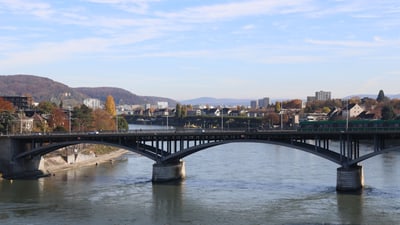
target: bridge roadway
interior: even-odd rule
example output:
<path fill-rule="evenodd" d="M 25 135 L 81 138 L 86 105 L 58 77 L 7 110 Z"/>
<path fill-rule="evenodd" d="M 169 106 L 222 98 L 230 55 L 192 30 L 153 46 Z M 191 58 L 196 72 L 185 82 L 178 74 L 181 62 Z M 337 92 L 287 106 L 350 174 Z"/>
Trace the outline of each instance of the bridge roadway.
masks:
<path fill-rule="evenodd" d="M 164 181 L 185 178 L 185 172 L 183 158 L 199 151 L 219 145 L 238 142 L 253 142 L 280 145 L 301 150 L 329 160 L 339 165 L 337 172 L 337 190 L 360 190 L 363 185 L 363 172 L 359 162 L 386 152 L 400 150 L 400 144 L 396 142 L 400 139 L 400 132 L 396 130 L 329 131 L 313 130 L 304 131 L 298 130 L 266 130 L 262 131 L 208 130 L 191 129 L 185 130 L 164 130 L 149 130 L 124 132 L 56 133 L 1 136 L 0 141 L 10 141 L 6 144 L 11 152 L 5 155 L 6 159 L 1 159 L 0 164 L 10 163 L 6 166 L 1 166 L 4 177 L 13 178 L 25 170 L 30 170 L 40 163 L 41 156 L 61 148 L 82 143 L 90 143 L 115 146 L 129 150 L 154 160 L 153 171 L 153 181 Z M 365 143 L 373 145 L 373 150 L 367 151 L 360 151 L 360 143 Z M 333 148 L 331 143 L 338 143 Z M 5 151 L 3 143 L 1 150 Z"/>

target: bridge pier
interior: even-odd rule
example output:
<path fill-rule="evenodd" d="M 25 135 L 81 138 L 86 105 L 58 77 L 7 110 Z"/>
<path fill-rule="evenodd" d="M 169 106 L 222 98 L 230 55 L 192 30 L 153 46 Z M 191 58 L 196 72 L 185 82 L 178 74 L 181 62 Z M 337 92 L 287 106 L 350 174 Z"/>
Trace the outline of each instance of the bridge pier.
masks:
<path fill-rule="evenodd" d="M 156 183 L 160 182 L 164 182 L 177 180 L 181 180 L 185 178 L 185 165 L 184 161 L 180 160 L 179 162 L 173 163 L 163 164 L 165 163 L 157 163 L 153 164 L 153 168 L 152 181 Z"/>
<path fill-rule="evenodd" d="M 352 166 L 347 168 L 343 167 L 338 168 L 337 171 L 337 185 L 336 187 L 337 191 L 346 192 L 360 191 L 363 188 L 364 184 L 364 179 L 362 166 L 358 165 L 354 166 Z"/>
<path fill-rule="evenodd" d="M 12 161 L 8 162 L 7 168 L 3 172 L 3 178 L 8 179 L 35 179 L 40 177 L 47 176 L 48 174 L 45 170 L 44 162 L 43 158 L 40 156 L 28 160 L 24 160 Z"/>

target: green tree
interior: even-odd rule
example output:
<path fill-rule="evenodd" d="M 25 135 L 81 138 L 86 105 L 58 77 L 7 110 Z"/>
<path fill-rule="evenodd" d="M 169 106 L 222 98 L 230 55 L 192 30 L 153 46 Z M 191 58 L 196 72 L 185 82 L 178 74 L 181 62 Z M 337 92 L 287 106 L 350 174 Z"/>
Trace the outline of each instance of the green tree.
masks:
<path fill-rule="evenodd" d="M 12 125 L 12 121 L 16 119 L 17 118 L 14 118 L 11 112 L 7 111 L 4 111 L 0 113 L 0 133 L 5 134 L 9 134 L 7 133 L 11 132 Z"/>
<path fill-rule="evenodd" d="M 78 131 L 86 131 L 92 129 L 93 119 L 92 109 L 83 104 L 79 107 L 74 107 L 73 111 L 72 112 L 73 130 Z"/>
<path fill-rule="evenodd" d="M 54 109 L 57 108 L 56 104 L 48 101 L 42 101 L 44 102 L 40 102 L 38 106 L 38 110 L 46 114 L 51 114 Z"/>
<path fill-rule="evenodd" d="M 377 97 L 377 101 L 379 102 L 383 102 L 387 100 L 387 97 L 385 95 L 383 90 L 380 90 Z"/>
<path fill-rule="evenodd" d="M 385 105 L 384 107 L 383 105 L 381 112 L 382 120 L 390 120 L 395 118 L 396 116 L 395 112 L 394 111 L 393 106 L 389 105 Z"/>
<path fill-rule="evenodd" d="M 175 115 L 177 118 L 181 118 L 182 116 L 182 108 L 181 104 L 177 103 L 176 106 Z"/>
<path fill-rule="evenodd" d="M 187 117 L 187 113 L 188 109 L 187 105 L 183 105 L 181 111 L 181 117 Z"/>
<path fill-rule="evenodd" d="M 117 118 L 118 126 L 118 130 L 121 131 L 128 131 L 129 129 L 129 125 L 127 121 L 124 117 L 120 116 Z"/>

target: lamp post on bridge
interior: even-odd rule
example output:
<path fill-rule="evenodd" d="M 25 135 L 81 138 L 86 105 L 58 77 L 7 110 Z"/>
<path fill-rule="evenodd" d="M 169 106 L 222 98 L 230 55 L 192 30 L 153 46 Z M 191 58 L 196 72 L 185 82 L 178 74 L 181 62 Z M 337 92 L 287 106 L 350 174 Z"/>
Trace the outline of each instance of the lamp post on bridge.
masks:
<path fill-rule="evenodd" d="M 72 129 L 71 120 L 71 106 L 68 106 L 69 116 L 69 132 L 70 134 Z"/>
<path fill-rule="evenodd" d="M 221 130 L 224 130 L 223 119 L 223 108 L 222 106 L 221 115 Z"/>
<path fill-rule="evenodd" d="M 347 98 L 346 103 L 346 112 L 347 110 L 346 117 L 346 131 L 348 131 L 349 121 L 349 101 Z"/>

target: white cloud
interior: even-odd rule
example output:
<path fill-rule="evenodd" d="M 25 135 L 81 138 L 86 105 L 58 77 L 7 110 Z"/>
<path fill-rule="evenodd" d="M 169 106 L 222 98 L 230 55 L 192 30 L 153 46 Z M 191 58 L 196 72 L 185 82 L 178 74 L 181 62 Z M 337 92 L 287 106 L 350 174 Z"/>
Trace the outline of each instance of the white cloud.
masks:
<path fill-rule="evenodd" d="M 250 30 L 255 29 L 255 25 L 253 24 L 249 24 L 244 26 L 241 28 L 244 30 Z"/>
<path fill-rule="evenodd" d="M 86 39 L 76 40 L 72 40 L 61 43 L 43 43 L 30 50 L 21 52 L 17 52 L 9 54 L 7 58 L 0 60 L 0 67 L 4 68 L 17 67 L 20 65 L 33 64 L 38 64 L 51 62 L 56 61 L 62 59 L 69 58 L 73 54 L 78 54 L 88 52 L 98 52 L 103 50 L 110 45 L 106 40 L 98 38 L 88 38 Z"/>
<path fill-rule="evenodd" d="M 387 45 L 390 43 L 382 40 L 382 39 L 376 39 L 375 37 L 373 41 L 364 41 L 344 40 L 322 40 L 308 39 L 304 42 L 315 45 L 328 46 L 350 47 L 356 47 L 354 48 L 363 47 L 377 47 Z"/>
<path fill-rule="evenodd" d="M 177 20 L 183 22 L 195 23 L 208 22 L 223 20 L 229 20 L 234 19 L 239 17 L 263 15 L 268 14 L 273 14 L 290 13 L 301 12 L 305 10 L 303 6 L 306 1 L 305 0 L 293 1 L 288 0 L 274 1 L 254 0 L 252 1 L 234 2 L 232 3 L 218 4 L 206 6 L 201 6 L 189 8 L 184 9 L 183 11 L 170 13 L 159 12 L 157 15 L 164 18 Z"/>
<path fill-rule="evenodd" d="M 159 1 L 157 0 L 85 0 L 88 2 L 102 4 L 108 4 L 113 6 L 121 10 L 133 13 L 142 14 L 144 14 L 148 12 L 149 7 L 149 3 Z"/>
<path fill-rule="evenodd" d="M 52 8 L 50 4 L 38 1 L 10 0 L 0 0 L 0 5 L 3 5 L 3 7 L 13 11 L 14 13 L 23 14 L 30 14 L 36 16 L 36 17 L 47 18 L 54 14 L 54 10 Z"/>

